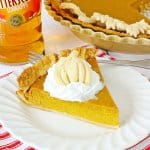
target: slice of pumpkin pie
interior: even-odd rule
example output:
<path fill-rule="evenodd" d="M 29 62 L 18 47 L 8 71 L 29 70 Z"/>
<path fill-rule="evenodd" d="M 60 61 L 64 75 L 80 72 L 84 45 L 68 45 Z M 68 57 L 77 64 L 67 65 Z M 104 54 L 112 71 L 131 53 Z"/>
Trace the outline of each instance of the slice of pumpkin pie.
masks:
<path fill-rule="evenodd" d="M 19 90 L 16 92 L 21 99 L 23 101 L 30 106 L 45 110 L 49 110 L 64 113 L 79 119 L 87 121 L 92 123 L 99 124 L 112 127 L 119 127 L 119 111 L 110 94 L 104 82 L 101 72 L 97 63 L 95 57 L 96 50 L 91 48 L 76 48 L 72 50 L 64 50 L 60 52 L 60 55 L 54 54 L 46 55 L 43 59 L 32 66 L 24 70 L 18 78 Z"/>

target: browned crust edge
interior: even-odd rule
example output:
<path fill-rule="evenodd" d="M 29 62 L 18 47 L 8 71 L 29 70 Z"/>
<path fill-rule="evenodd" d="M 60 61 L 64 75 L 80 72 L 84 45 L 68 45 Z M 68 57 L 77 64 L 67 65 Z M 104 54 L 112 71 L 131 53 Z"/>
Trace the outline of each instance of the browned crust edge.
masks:
<path fill-rule="evenodd" d="M 36 80 L 41 76 L 44 76 L 42 75 L 46 74 L 47 71 L 49 67 L 57 61 L 57 55 L 55 54 L 51 54 L 49 55 L 48 55 L 44 57 L 43 58 L 42 60 L 38 62 L 34 65 L 25 69 L 17 79 L 18 85 L 19 85 L 19 89 L 25 92 L 26 92 L 35 81 Z"/>

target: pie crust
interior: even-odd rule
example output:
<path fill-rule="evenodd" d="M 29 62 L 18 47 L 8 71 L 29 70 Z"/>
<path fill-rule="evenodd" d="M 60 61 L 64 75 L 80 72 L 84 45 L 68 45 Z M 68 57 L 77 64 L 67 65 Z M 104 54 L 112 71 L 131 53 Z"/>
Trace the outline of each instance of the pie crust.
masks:
<path fill-rule="evenodd" d="M 48 92 L 43 90 L 43 84 L 45 79 L 47 75 L 48 68 L 58 61 L 59 57 L 59 56 L 55 54 L 51 54 L 51 55 L 46 56 L 40 61 L 36 64 L 24 70 L 18 78 L 17 80 L 19 85 L 19 91 L 18 89 L 17 94 L 21 99 L 22 101 L 31 106 L 45 110 L 50 110 L 59 112 L 67 114 L 79 119 L 88 121 L 93 123 L 111 127 L 118 127 L 119 125 L 119 111 L 110 94 L 108 91 L 107 87 L 105 86 L 103 90 L 98 93 L 96 99 L 92 99 L 88 101 L 84 102 L 72 102 L 58 99 L 58 98 L 53 97 L 52 98 Z M 102 80 L 104 81 L 104 80 L 100 71 L 97 63 L 95 57 L 96 50 L 91 48 L 85 48 L 81 47 L 83 48 L 77 48 L 73 50 L 80 52 L 79 53 L 79 57 L 83 58 L 87 61 L 92 65 L 92 69 L 96 71 L 100 75 Z M 64 50 L 60 52 L 60 57 L 66 57 L 70 54 L 71 50 Z"/>

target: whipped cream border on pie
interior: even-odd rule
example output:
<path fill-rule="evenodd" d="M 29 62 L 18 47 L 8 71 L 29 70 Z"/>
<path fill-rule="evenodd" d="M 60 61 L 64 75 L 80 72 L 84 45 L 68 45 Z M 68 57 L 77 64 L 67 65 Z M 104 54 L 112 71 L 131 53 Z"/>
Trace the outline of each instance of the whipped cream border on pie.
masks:
<path fill-rule="evenodd" d="M 113 18 L 107 15 L 104 15 L 96 12 L 95 11 L 91 17 L 86 16 L 86 14 L 81 11 L 79 7 L 75 4 L 70 2 L 63 2 L 60 4 L 60 8 L 66 10 L 64 9 L 70 10 L 71 13 L 77 15 L 79 20 L 83 22 L 90 23 L 97 23 L 97 22 L 106 26 L 106 29 L 110 29 L 120 31 L 122 31 L 136 38 L 139 34 L 144 34 L 150 35 L 150 25 L 144 20 L 142 20 L 138 22 L 132 24 L 128 24 L 125 22 L 118 19 Z"/>

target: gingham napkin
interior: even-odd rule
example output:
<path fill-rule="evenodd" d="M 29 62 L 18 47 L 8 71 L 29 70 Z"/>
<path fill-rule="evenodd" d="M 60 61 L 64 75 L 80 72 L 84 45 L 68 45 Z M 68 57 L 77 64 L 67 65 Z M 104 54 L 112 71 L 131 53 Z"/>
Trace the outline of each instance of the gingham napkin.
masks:
<path fill-rule="evenodd" d="M 11 135 L 7 130 L 5 127 L 5 125 L 2 125 L 2 121 L 0 124 L 0 150 L 35 150 L 35 148 L 16 138 L 15 139 L 15 135 Z M 109 53 L 105 51 L 103 51 L 99 49 L 97 54 L 97 58 L 100 59 L 108 59 L 112 60 L 117 59 L 132 59 L 131 56 L 131 55 L 120 54 L 120 55 L 116 53 Z M 14 66 L 4 65 L 0 64 L 0 86 L 6 78 L 7 81 L 7 77 L 12 76 L 10 75 L 14 73 L 13 72 L 21 68 L 19 67 L 21 66 Z M 131 147 L 126 149 L 131 150 L 150 150 L 150 135 L 149 135 L 143 139 Z M 142 73 L 142 74 L 146 76 L 150 79 L 150 70 L 148 70 L 138 69 L 138 71 Z M 141 57 L 142 56 L 138 55 L 138 59 L 141 59 Z M 146 55 L 146 57 L 150 58 L 150 55 Z M 135 56 L 136 55 L 132 56 L 135 60 Z M 143 55 L 142 59 L 144 57 Z"/>

